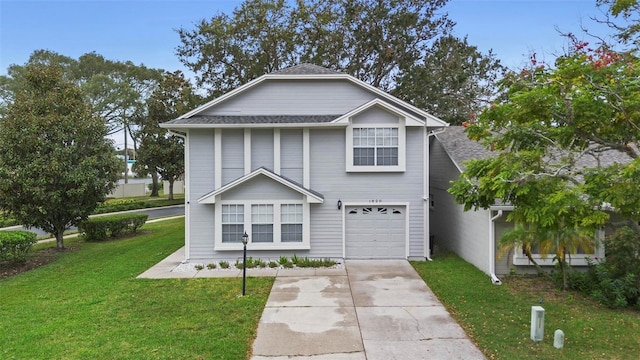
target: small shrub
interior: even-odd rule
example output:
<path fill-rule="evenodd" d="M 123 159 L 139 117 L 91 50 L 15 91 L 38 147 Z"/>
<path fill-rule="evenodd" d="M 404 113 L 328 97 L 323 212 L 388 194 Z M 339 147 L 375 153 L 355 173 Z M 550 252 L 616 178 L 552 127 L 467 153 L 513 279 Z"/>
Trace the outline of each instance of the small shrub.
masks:
<path fill-rule="evenodd" d="M 283 264 L 280 264 L 285 268 L 291 268 L 293 267 L 293 263 L 291 262 L 287 262 Z"/>
<path fill-rule="evenodd" d="M 218 266 L 214 263 L 210 263 L 208 264 L 207 265 L 207 269 L 211 270 L 216 268 Z"/>
<path fill-rule="evenodd" d="M 36 243 L 36 234 L 31 232 L 20 230 L 13 231 L 0 231 L 0 263 L 21 264 L 26 263 L 33 244 Z"/>
<path fill-rule="evenodd" d="M 289 263 L 289 259 L 287 257 L 283 256 L 282 255 L 279 259 L 280 266 L 281 265 L 286 265 L 284 264 Z"/>
<path fill-rule="evenodd" d="M 219 264 L 220 267 L 224 269 L 228 269 L 230 266 L 229 262 L 225 261 L 220 261 Z"/>
<path fill-rule="evenodd" d="M 143 214 L 118 214 L 120 215 L 115 215 L 95 217 L 89 219 L 79 224 L 79 230 L 84 233 L 88 241 L 103 241 L 110 237 L 116 237 L 128 233 L 135 233 L 146 221 L 149 215 Z"/>
<path fill-rule="evenodd" d="M 265 268 L 267 265 L 265 261 L 258 259 L 257 264 L 260 268 Z"/>
<path fill-rule="evenodd" d="M 244 269 L 244 263 L 243 263 L 238 259 L 237 259 L 234 264 L 237 269 Z"/>
<path fill-rule="evenodd" d="M 275 268 L 279 266 L 280 265 L 276 262 L 274 261 L 270 261 L 269 260 L 268 265 L 270 268 Z"/>
<path fill-rule="evenodd" d="M 198 264 L 194 266 L 195 269 L 199 271 L 204 269 L 204 266 L 199 264 Z"/>

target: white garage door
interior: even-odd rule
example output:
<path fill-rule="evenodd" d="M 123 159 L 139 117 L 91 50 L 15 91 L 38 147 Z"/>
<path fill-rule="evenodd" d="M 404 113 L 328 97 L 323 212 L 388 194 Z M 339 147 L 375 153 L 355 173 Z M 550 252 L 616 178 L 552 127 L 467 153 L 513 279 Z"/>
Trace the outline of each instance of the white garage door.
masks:
<path fill-rule="evenodd" d="M 346 257 L 352 259 L 374 259 L 397 258 L 406 258 L 405 248 L 406 244 L 405 229 L 405 207 L 401 206 L 359 206 L 346 208 L 346 241 Z"/>

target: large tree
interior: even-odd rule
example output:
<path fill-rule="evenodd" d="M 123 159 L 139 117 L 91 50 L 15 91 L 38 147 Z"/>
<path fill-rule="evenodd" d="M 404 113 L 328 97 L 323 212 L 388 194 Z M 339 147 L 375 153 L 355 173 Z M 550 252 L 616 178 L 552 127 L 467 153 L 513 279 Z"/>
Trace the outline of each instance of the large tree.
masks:
<path fill-rule="evenodd" d="M 78 86 L 63 77 L 63 69 L 56 65 L 32 64 L 24 67 L 24 83 L 17 89 L 0 120 L 0 208 L 8 212 L 26 226 L 37 227 L 55 235 L 58 249 L 64 248 L 63 235 L 65 230 L 85 219 L 115 186 L 117 179 L 117 161 L 110 141 L 105 139 L 107 129 L 103 121 L 92 114 L 92 109 Z"/>
<path fill-rule="evenodd" d="M 124 136 L 125 149 L 128 145 L 128 134 L 131 134 L 134 141 L 134 154 L 137 143 L 135 142 L 137 129 L 133 120 L 136 115 L 145 111 L 146 102 L 160 78 L 161 70 L 148 68 L 142 64 L 137 65 L 129 61 L 117 61 L 109 60 L 94 52 L 85 54 L 76 59 L 48 50 L 35 50 L 25 65 L 12 64 L 7 70 L 8 76 L 0 76 L 0 95 L 2 99 L 0 106 L 13 102 L 13 94 L 22 87 L 26 86 L 25 75 L 27 66 L 38 64 L 59 66 L 65 79 L 79 86 L 87 100 L 91 105 L 92 113 L 103 120 L 107 126 L 110 136 L 121 131 Z M 123 170 L 126 174 L 127 167 L 123 164 Z"/>
<path fill-rule="evenodd" d="M 222 13 L 214 16 L 209 20 L 203 20 L 192 30 L 183 28 L 178 31 L 182 44 L 177 50 L 180 61 L 197 75 L 198 85 L 206 85 L 215 97 L 262 75 L 301 62 L 309 62 L 345 72 L 382 89 L 389 90 L 395 86 L 397 77 L 416 64 L 421 64 L 431 43 L 438 37 L 449 32 L 453 24 L 441 10 L 447 0 L 299 0 L 295 2 L 283 1 L 247 0 L 230 15 Z"/>
<path fill-rule="evenodd" d="M 523 246 L 524 250 L 539 248 L 541 252 L 555 254 L 563 267 L 565 255 L 575 251 L 586 239 L 593 239 L 595 230 L 605 225 L 613 211 L 617 213 L 639 232 L 640 210 L 640 158 L 640 59 L 632 52 L 615 52 L 604 46 L 591 49 L 587 43 L 574 40 L 571 53 L 558 58 L 553 68 L 537 63 L 533 57 L 529 68 L 508 75 L 502 82 L 502 97 L 480 116 L 479 121 L 468 128 L 470 138 L 481 141 L 499 153 L 493 158 L 474 160 L 468 163 L 465 171 L 449 190 L 458 202 L 465 205 L 465 209 L 490 207 L 496 200 L 516 207 L 507 219 L 515 223 L 520 236 L 506 236 L 504 240 Z"/>
<path fill-rule="evenodd" d="M 147 101 L 147 113 L 136 118 L 137 124 L 140 128 L 140 146 L 135 167 L 137 172 L 152 174 L 154 181 L 154 189 L 152 189 L 152 196 L 157 196 L 157 174 L 161 175 L 162 179 L 168 181 L 170 189 L 165 189 L 169 195 L 169 199 L 173 199 L 173 183 L 184 174 L 184 144 L 182 138 L 168 133 L 166 129 L 159 128 L 159 124 L 176 118 L 194 108 L 200 101 L 200 97 L 195 94 L 191 85 L 184 77 L 183 72 L 177 71 L 172 73 L 165 73 L 162 79 Z"/>
<path fill-rule="evenodd" d="M 497 91 L 495 82 L 504 75 L 505 69 L 491 51 L 487 54 L 483 54 L 474 46 L 469 44 L 466 38 L 461 39 L 451 36 L 445 36 L 436 40 L 434 44 L 428 50 L 423 62 L 408 69 L 398 80 L 398 85 L 391 93 L 396 96 L 435 115 L 453 125 L 460 125 L 464 122 L 474 118 L 478 114 L 494 99 Z"/>

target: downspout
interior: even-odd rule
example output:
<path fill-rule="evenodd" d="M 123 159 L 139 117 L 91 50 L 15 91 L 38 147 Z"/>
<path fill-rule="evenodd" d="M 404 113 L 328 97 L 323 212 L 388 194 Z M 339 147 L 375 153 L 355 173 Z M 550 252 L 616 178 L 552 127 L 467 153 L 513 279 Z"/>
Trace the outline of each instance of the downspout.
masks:
<path fill-rule="evenodd" d="M 185 196 L 185 243 L 184 258 L 182 263 L 187 263 L 190 258 L 190 186 L 188 177 L 189 171 L 189 146 L 188 141 L 187 134 L 168 130 L 169 133 L 175 136 L 182 138 L 184 141 L 185 147 L 185 151 L 184 155 L 185 159 L 185 167 L 184 178 L 185 190 L 184 188 Z"/>
<path fill-rule="evenodd" d="M 424 256 L 427 261 L 433 261 L 431 257 L 430 258 L 431 248 L 429 243 L 430 235 L 430 203 L 431 199 L 429 198 L 430 178 L 430 169 L 429 171 L 430 163 L 429 155 L 430 147 L 430 137 L 443 133 L 447 128 L 443 128 L 439 131 L 428 131 L 425 120 L 425 133 L 424 150 L 423 152 L 424 156 L 425 178 L 424 182 L 425 182 L 423 193 L 423 198 L 425 201 L 424 210 L 425 216 L 424 220 L 425 226 L 425 242 L 424 247 L 425 251 Z"/>
<path fill-rule="evenodd" d="M 503 211 L 499 209 L 497 213 L 494 217 L 490 218 L 489 241 L 490 246 L 489 253 L 489 260 L 490 258 L 489 266 L 490 276 L 491 280 L 494 285 L 501 285 L 502 283 L 500 279 L 495 275 L 495 221 L 503 215 Z"/>

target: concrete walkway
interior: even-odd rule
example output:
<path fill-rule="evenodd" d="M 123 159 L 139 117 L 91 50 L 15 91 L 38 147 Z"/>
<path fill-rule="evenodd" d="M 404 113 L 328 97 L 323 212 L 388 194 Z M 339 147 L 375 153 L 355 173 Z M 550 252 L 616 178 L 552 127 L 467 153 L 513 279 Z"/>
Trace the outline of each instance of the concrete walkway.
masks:
<path fill-rule="evenodd" d="M 354 260 L 346 262 L 346 269 L 305 269 L 261 270 L 247 271 L 247 276 L 277 276 L 260 321 L 253 347 L 252 360 L 343 360 L 486 359 L 449 314 L 409 263 L 404 260 Z M 242 276 L 241 271 L 178 271 L 183 254 L 179 251 L 138 277 L 154 278 Z"/>

